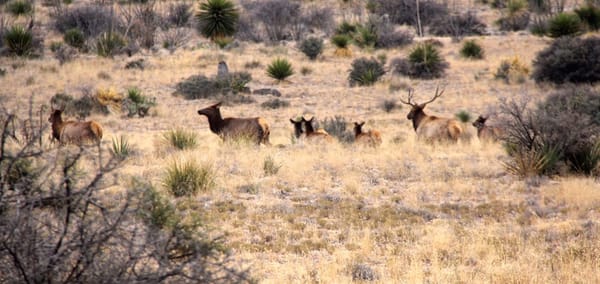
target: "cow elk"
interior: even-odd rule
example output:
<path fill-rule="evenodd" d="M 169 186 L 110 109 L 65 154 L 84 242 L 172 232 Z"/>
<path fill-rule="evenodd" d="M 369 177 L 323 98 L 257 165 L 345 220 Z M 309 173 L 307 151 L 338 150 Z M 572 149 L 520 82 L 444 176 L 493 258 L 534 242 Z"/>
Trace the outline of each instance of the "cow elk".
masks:
<path fill-rule="evenodd" d="M 334 141 L 333 137 L 326 132 L 325 130 L 321 129 L 315 130 L 312 124 L 314 118 L 313 116 L 310 120 L 306 120 L 303 116 L 301 120 L 304 124 L 306 139 L 312 142 L 323 142 L 330 143 Z"/>
<path fill-rule="evenodd" d="M 92 121 L 79 122 L 73 121 L 62 121 L 62 110 L 53 108 L 50 116 L 48 120 L 51 124 L 52 128 L 52 138 L 58 140 L 61 145 L 68 144 L 73 144 L 82 145 L 86 142 L 91 141 L 100 144 L 103 134 L 103 130 L 99 123 Z"/>
<path fill-rule="evenodd" d="M 425 106 L 434 101 L 443 94 L 444 90 L 439 91 L 439 87 L 438 87 L 432 99 L 424 103 L 419 104 L 412 101 L 414 93 L 410 88 L 408 91 L 408 97 L 407 101 L 400 99 L 401 102 L 412 107 L 407 116 L 407 120 L 412 120 L 413 126 L 418 138 L 430 143 L 441 142 L 451 142 L 456 143 L 464 132 L 460 122 L 454 119 L 448 118 L 444 118 L 431 115 L 427 115 L 424 111 Z"/>
<path fill-rule="evenodd" d="M 294 128 L 294 136 L 296 139 L 300 139 L 303 136 L 304 132 L 303 127 L 303 123 L 304 123 L 302 119 L 296 120 L 298 119 L 290 119 L 290 122 L 293 124 Z"/>
<path fill-rule="evenodd" d="M 489 116 L 480 115 L 472 124 L 477 130 L 477 135 L 480 141 L 490 142 L 497 141 L 503 135 L 503 130 L 498 126 L 485 125 L 487 120 L 488 120 Z"/>
<path fill-rule="evenodd" d="M 226 118 L 222 118 L 220 111 L 221 102 L 199 110 L 197 114 L 206 116 L 208 119 L 210 130 L 219 136 L 224 141 L 228 141 L 238 139 L 249 139 L 258 145 L 262 144 L 271 145 L 269 140 L 270 130 L 266 120 L 260 117 L 250 118 L 236 118 L 230 117 Z"/>
<path fill-rule="evenodd" d="M 373 147 L 377 147 L 381 145 L 382 141 L 380 132 L 376 130 L 370 130 L 366 132 L 363 132 L 362 127 L 365 123 L 364 121 L 359 123 L 358 122 L 354 122 L 355 143 L 362 145 Z"/>

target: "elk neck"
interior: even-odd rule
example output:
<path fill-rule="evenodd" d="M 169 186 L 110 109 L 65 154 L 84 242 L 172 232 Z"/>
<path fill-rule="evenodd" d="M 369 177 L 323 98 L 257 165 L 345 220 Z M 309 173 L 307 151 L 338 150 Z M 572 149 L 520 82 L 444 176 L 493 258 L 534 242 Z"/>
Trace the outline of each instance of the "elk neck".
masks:
<path fill-rule="evenodd" d="M 55 140 L 60 140 L 60 134 L 63 127 L 63 121 L 61 115 L 56 113 L 52 115 L 52 132 L 53 138 L 57 139 Z"/>
<path fill-rule="evenodd" d="M 416 112 L 412 120 L 414 130 L 416 131 L 419 126 L 422 122 L 427 116 L 424 112 L 423 110 L 420 110 Z"/>
<path fill-rule="evenodd" d="M 224 119 L 222 117 L 219 110 L 215 113 L 211 113 L 210 115 L 207 115 L 208 120 L 210 129 L 214 133 L 220 133 L 223 129 L 225 125 Z"/>

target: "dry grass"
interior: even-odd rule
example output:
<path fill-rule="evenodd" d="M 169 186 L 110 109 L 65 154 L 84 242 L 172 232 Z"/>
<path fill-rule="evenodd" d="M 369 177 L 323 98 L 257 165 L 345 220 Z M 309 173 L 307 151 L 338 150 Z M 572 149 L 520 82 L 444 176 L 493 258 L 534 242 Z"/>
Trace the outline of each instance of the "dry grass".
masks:
<path fill-rule="evenodd" d="M 382 100 L 406 95 L 404 90 L 390 90 L 390 84 L 399 80 L 388 75 L 373 87 L 347 87 L 347 72 L 353 59 L 374 54 L 353 47 L 351 57 L 335 56 L 335 47 L 326 42 L 322 58 L 309 64 L 313 72 L 302 76 L 297 74 L 280 84 L 266 75 L 264 68 L 273 58 L 284 57 L 295 66 L 307 66 L 305 55 L 291 47 L 241 43 L 240 47 L 225 51 L 199 44 L 170 54 L 143 55 L 149 67 L 143 71 L 124 70 L 125 58 L 109 59 L 83 56 L 61 66 L 48 54 L 45 59 L 24 61 L 0 57 L 0 67 L 9 70 L 0 80 L 3 90 L 2 105 L 13 109 L 26 103 L 32 93 L 37 104 L 48 104 L 51 96 L 58 92 L 74 93 L 81 86 L 103 87 L 112 86 L 121 93 L 131 86 L 138 86 L 146 95 L 157 98 L 156 115 L 143 119 L 129 119 L 120 114 L 92 117 L 104 125 L 106 138 L 126 135 L 136 151 L 120 172 L 121 185 L 125 186 L 128 175 L 140 175 L 158 184 L 173 154 L 165 153 L 158 142 L 165 131 L 179 127 L 198 133 L 198 147 L 178 155 L 213 165 L 217 188 L 208 192 L 200 192 L 190 204 L 207 220 L 228 235 L 228 244 L 263 283 L 340 283 L 352 281 L 352 267 L 360 263 L 372 268 L 379 283 L 450 282 L 600 283 L 600 202 L 600 181 L 583 177 L 521 180 L 506 173 L 500 161 L 506 157 L 499 144 L 479 144 L 476 137 L 470 144 L 431 147 L 419 145 L 404 108 L 387 113 L 379 107 Z M 537 52 L 548 44 L 548 40 L 525 35 L 508 34 L 476 38 L 486 52 L 486 59 L 478 61 L 464 60 L 459 55 L 460 44 L 443 37 L 442 53 L 451 65 L 444 80 L 425 81 L 400 79 L 401 83 L 416 88 L 416 101 L 428 100 L 438 84 L 447 83 L 445 95 L 427 107 L 427 113 L 450 117 L 460 109 L 476 115 L 494 110 L 499 98 L 526 95 L 538 100 L 547 93 L 528 79 L 522 84 L 508 85 L 492 77 L 501 60 L 518 55 L 522 62 L 531 62 Z M 172 95 L 176 83 L 194 74 L 215 75 L 219 60 L 226 60 L 230 71 L 249 71 L 252 75 L 251 88 L 277 88 L 290 103 L 291 107 L 273 110 L 261 108 L 260 104 L 270 98 L 257 96 L 256 104 L 221 107 L 224 116 L 265 117 L 271 126 L 271 143 L 286 145 L 282 148 L 223 143 L 208 128 L 207 120 L 196 113 L 197 109 L 210 104 L 210 100 L 185 101 Z M 326 145 L 291 144 L 292 127 L 288 119 L 303 114 L 322 118 L 340 115 L 351 121 L 365 120 L 382 132 L 384 143 L 379 149 L 364 149 L 340 144 Z M 263 162 L 271 158 L 280 168 L 274 173 L 265 174 Z M 387 51 L 388 57 L 407 56 L 408 48 Z M 261 67 L 246 70 L 247 62 L 259 62 Z M 98 79 L 99 72 L 110 73 L 110 78 Z M 36 79 L 30 85 L 25 81 L 32 76 Z M 110 142 L 105 138 L 104 147 L 108 149 Z"/>

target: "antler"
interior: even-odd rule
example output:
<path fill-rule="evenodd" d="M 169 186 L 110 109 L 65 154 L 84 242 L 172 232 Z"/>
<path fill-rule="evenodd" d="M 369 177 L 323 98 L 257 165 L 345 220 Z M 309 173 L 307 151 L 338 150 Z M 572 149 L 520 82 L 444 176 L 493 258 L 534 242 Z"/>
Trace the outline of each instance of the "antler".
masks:
<path fill-rule="evenodd" d="M 430 100 L 424 103 L 423 104 L 423 105 L 427 105 L 427 104 L 432 102 L 434 101 L 444 93 L 445 88 L 442 88 L 441 92 L 439 92 L 439 84 L 436 88 L 436 91 L 434 97 Z"/>
<path fill-rule="evenodd" d="M 414 106 L 415 104 L 411 102 L 412 99 L 414 95 L 413 89 L 411 88 L 409 88 L 408 91 L 408 99 L 409 100 L 405 101 L 400 98 L 399 100 L 403 103 L 409 105 Z"/>

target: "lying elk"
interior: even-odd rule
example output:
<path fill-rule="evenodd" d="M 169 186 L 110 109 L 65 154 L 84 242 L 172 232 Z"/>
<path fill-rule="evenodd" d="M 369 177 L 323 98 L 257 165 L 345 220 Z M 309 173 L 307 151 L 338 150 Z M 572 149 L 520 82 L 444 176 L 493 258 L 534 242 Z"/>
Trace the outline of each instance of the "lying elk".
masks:
<path fill-rule="evenodd" d="M 480 115 L 472 124 L 477 130 L 478 138 L 482 141 L 486 141 L 490 142 L 498 140 L 502 135 L 503 131 L 500 127 L 496 126 L 486 125 L 486 121 L 488 120 L 489 116 L 484 116 Z"/>
<path fill-rule="evenodd" d="M 48 121 L 52 124 L 52 137 L 60 142 L 60 144 L 66 144 L 71 143 L 80 145 L 87 141 L 92 141 L 99 144 L 101 141 L 103 134 L 103 130 L 99 123 L 92 121 L 79 122 L 73 121 L 62 121 L 62 110 L 58 109 L 53 109 Z"/>
<path fill-rule="evenodd" d="M 296 120 L 298 119 L 290 119 L 290 122 L 293 124 L 294 128 L 294 136 L 296 139 L 300 139 L 303 136 L 304 132 L 303 127 L 303 123 L 304 123 L 302 119 Z"/>
<path fill-rule="evenodd" d="M 444 90 L 440 92 L 438 87 L 432 99 L 424 103 L 418 104 L 411 101 L 414 95 L 413 91 L 409 89 L 407 101 L 400 99 L 401 102 L 412 107 L 406 118 L 412 120 L 414 129 L 417 135 L 417 137 L 431 143 L 444 141 L 457 142 L 463 133 L 463 129 L 460 122 L 454 119 L 437 117 L 428 115 L 423 111 L 426 105 L 434 101 L 443 94 Z"/>
<path fill-rule="evenodd" d="M 366 146 L 377 147 L 381 145 L 382 141 L 380 132 L 376 130 L 370 130 L 366 132 L 362 132 L 362 127 L 365 123 L 364 121 L 360 123 L 354 122 L 355 143 L 361 144 Z"/>
<path fill-rule="evenodd" d="M 301 121 L 305 124 L 304 125 L 306 137 L 309 141 L 313 141 L 315 142 L 319 141 L 324 141 L 329 143 L 334 141 L 333 137 L 328 134 L 325 130 L 321 129 L 315 130 L 312 124 L 314 118 L 313 116 L 310 120 L 306 120 L 303 116 Z"/>
<path fill-rule="evenodd" d="M 250 118 L 222 118 L 220 111 L 221 102 L 200 110 L 199 109 L 197 114 L 207 116 L 211 131 L 221 137 L 224 141 L 228 141 L 232 139 L 248 138 L 255 142 L 257 145 L 261 144 L 270 145 L 269 137 L 270 133 L 269 125 L 267 124 L 266 120 L 260 117 Z"/>

